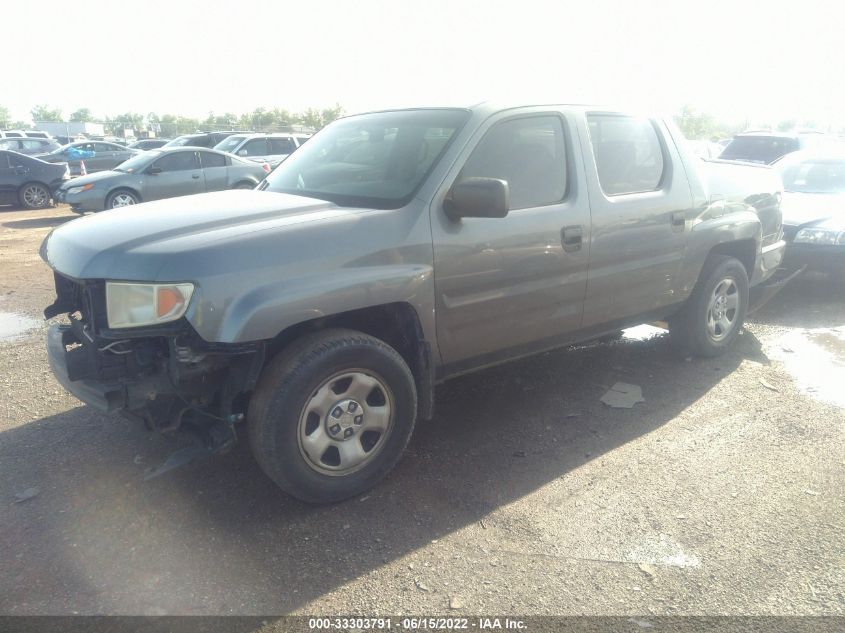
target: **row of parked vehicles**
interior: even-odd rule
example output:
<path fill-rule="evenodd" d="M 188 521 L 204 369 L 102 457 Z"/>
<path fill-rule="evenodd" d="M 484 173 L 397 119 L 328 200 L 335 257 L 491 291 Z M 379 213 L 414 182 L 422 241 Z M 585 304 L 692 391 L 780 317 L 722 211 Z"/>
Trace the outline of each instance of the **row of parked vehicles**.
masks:
<path fill-rule="evenodd" d="M 418 420 L 432 417 L 435 385 L 454 376 L 525 355 L 601 337 L 638 323 L 667 321 L 673 342 L 685 355 L 716 356 L 736 339 L 749 309 L 778 288 L 785 252 L 799 244 L 845 248 L 842 232 L 810 218 L 784 221 L 782 207 L 845 191 L 845 158 L 793 155 L 776 168 L 735 161 L 699 160 L 670 120 L 595 107 L 534 105 L 503 108 L 481 103 L 466 109 L 416 109 L 368 113 L 333 122 L 266 176 L 254 190 L 220 192 L 129 206 L 60 225 L 44 242 L 40 254 L 55 272 L 56 300 L 44 316 L 67 315 L 67 323 L 50 327 L 47 349 L 54 374 L 67 389 L 92 406 L 123 413 L 160 432 L 188 431 L 200 442 L 171 457 L 163 468 L 232 446 L 242 420 L 258 463 L 281 488 L 309 502 L 332 502 L 363 492 L 384 478 L 400 457 Z M 202 170 L 206 156 L 240 160 L 236 155 L 186 145 L 148 153 L 156 158 L 134 158 L 118 167 L 126 183 L 162 177 L 150 171 L 160 161 L 186 153 L 192 169 Z M 61 186 L 66 193 L 86 181 L 79 179 Z M 833 205 L 817 205 L 831 216 Z"/>
<path fill-rule="evenodd" d="M 40 208 L 50 203 L 51 198 L 58 202 L 66 202 L 77 212 L 96 211 L 163 198 L 225 189 L 254 187 L 268 172 L 309 139 L 308 134 L 262 133 L 229 131 L 184 135 L 171 140 L 147 139 L 127 147 L 105 141 L 83 140 L 56 147 L 50 152 L 38 153 L 13 149 L 23 143 L 51 143 L 50 139 L 32 138 L 0 138 L 0 203 L 18 203 L 26 208 Z M 72 177 L 77 177 L 70 186 L 62 186 Z"/>

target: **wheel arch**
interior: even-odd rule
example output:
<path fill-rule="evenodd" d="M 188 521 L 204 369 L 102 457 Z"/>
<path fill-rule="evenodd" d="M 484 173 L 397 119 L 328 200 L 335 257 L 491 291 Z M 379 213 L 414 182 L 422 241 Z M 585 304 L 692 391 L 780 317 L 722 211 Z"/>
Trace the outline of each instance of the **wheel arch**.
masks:
<path fill-rule="evenodd" d="M 425 338 L 421 322 L 415 308 L 407 302 L 399 301 L 356 309 L 307 320 L 288 326 L 267 344 L 267 360 L 271 359 L 303 335 L 324 329 L 337 328 L 356 330 L 382 340 L 396 350 L 408 365 L 414 377 L 418 401 L 418 418 L 429 419 L 433 416 L 434 400 L 434 365 L 431 345 Z"/>
<path fill-rule="evenodd" d="M 137 196 L 139 202 L 143 202 L 143 197 L 137 189 L 133 187 L 124 185 L 118 185 L 109 190 L 104 198 L 104 202 L 107 202 L 110 197 L 116 193 L 122 191 L 126 191 L 133 194 L 133 195 Z"/>

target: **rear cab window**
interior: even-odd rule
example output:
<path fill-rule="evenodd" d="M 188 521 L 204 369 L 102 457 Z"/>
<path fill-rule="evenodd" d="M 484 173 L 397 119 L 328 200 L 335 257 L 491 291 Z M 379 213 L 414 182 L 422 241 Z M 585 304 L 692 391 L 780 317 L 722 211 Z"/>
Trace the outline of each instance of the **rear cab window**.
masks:
<path fill-rule="evenodd" d="M 661 188 L 665 166 L 663 151 L 658 134 L 651 121 L 645 118 L 619 114 L 592 113 L 587 115 L 588 129 L 600 185 L 605 195 L 614 196 L 655 191 Z"/>

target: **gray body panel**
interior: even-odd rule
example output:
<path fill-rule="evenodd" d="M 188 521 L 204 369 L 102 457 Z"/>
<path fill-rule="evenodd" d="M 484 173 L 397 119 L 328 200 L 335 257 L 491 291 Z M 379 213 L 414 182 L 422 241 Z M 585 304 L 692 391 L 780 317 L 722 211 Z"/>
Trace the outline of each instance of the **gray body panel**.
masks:
<path fill-rule="evenodd" d="M 661 191 L 608 198 L 597 187 L 596 169 L 584 119 L 585 112 L 604 111 L 581 106 L 542 106 L 507 108 L 477 106 L 410 202 L 401 208 L 384 210 L 344 208 L 320 200 L 264 191 L 235 191 L 150 203 L 77 220 L 55 230 L 45 243 L 44 256 L 54 269 L 72 278 L 193 282 L 198 286 L 186 317 L 200 336 L 208 342 L 236 343 L 271 339 L 296 323 L 370 306 L 404 302 L 414 309 L 433 352 L 432 360 L 441 377 L 558 344 L 586 338 L 605 329 L 670 315 L 691 292 L 710 250 L 719 243 L 745 240 L 753 246 L 753 284 L 772 273 L 764 265 L 764 246 L 776 254 L 769 260 L 779 263 L 783 245 L 778 236 L 766 244 L 759 211 L 779 197 L 779 179 L 767 170 L 742 183 L 749 167 L 725 165 L 711 181 L 702 162 L 688 151 L 673 124 L 655 119 L 669 171 Z M 559 116 L 565 124 L 569 169 L 569 189 L 562 203 L 512 211 L 506 218 L 449 219 L 442 203 L 468 155 L 488 128 L 501 118 L 539 114 Z M 574 225 L 582 228 L 582 248 L 568 252 L 561 247 L 562 230 Z"/>

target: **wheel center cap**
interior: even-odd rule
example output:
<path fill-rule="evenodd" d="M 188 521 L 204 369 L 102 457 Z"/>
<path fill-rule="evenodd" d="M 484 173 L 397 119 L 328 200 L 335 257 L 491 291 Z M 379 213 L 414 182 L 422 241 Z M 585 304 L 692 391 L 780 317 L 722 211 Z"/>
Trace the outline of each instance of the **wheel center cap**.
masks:
<path fill-rule="evenodd" d="M 334 404 L 329 411 L 325 421 L 327 432 L 333 439 L 344 440 L 353 436 L 363 424 L 364 420 L 364 410 L 360 403 L 352 399 L 345 399 Z"/>

